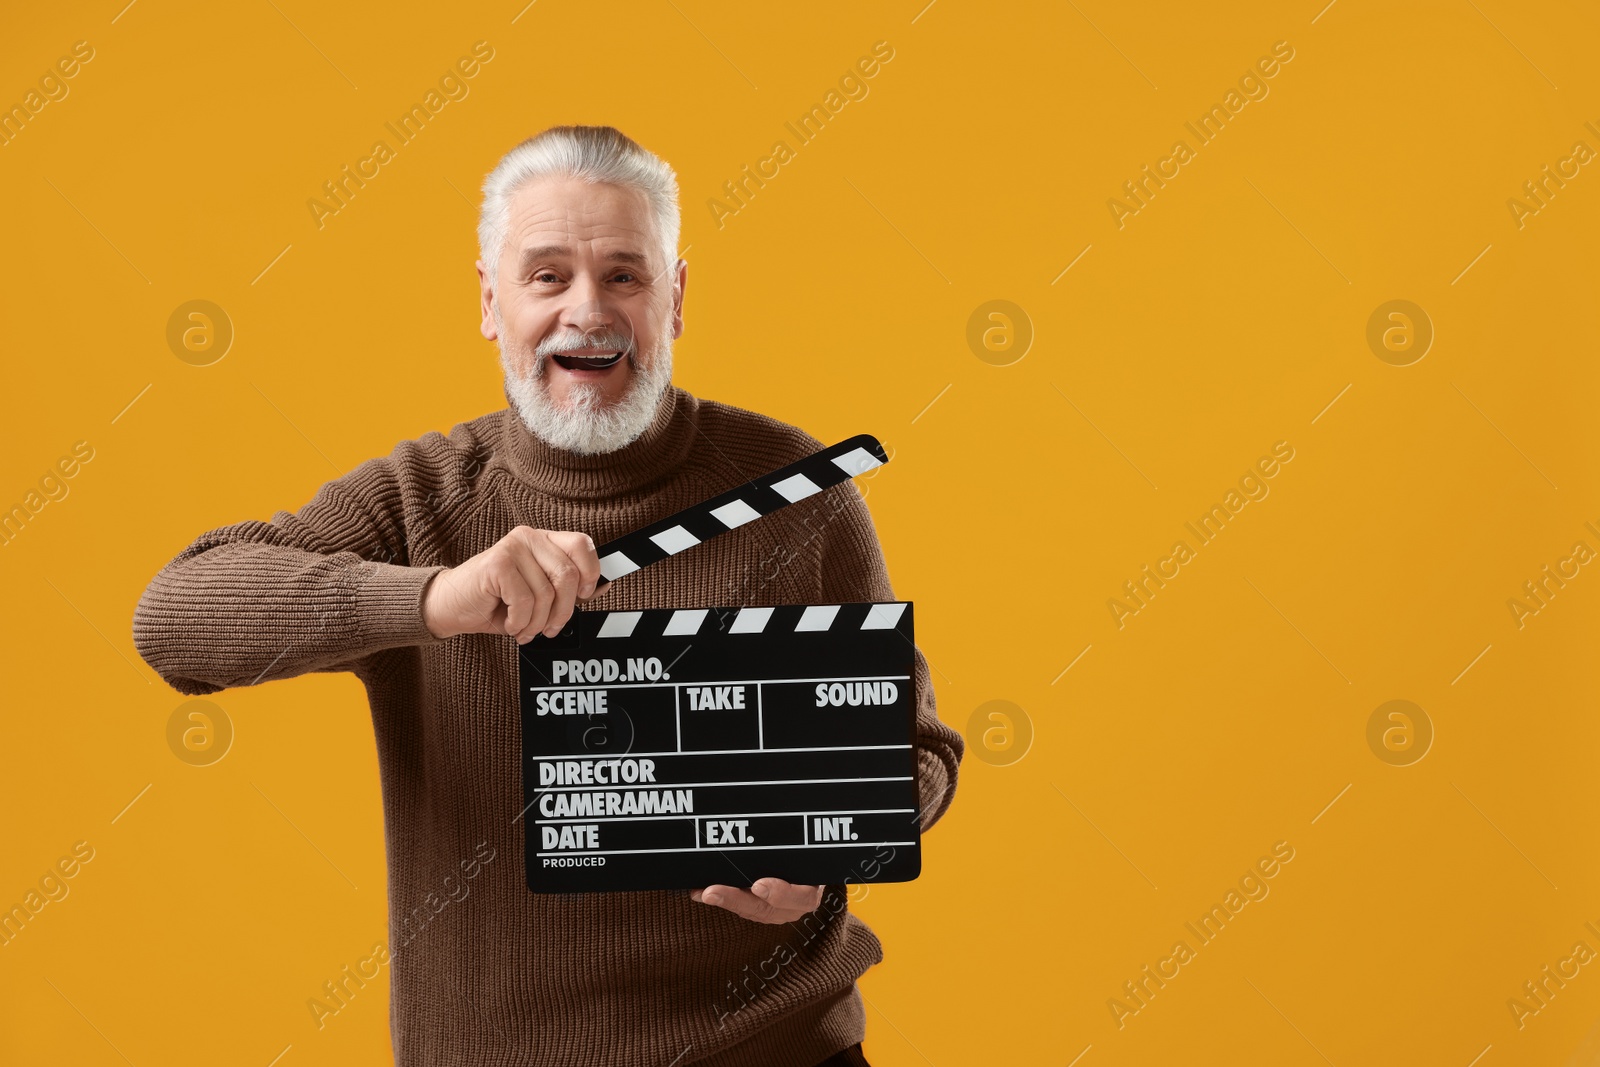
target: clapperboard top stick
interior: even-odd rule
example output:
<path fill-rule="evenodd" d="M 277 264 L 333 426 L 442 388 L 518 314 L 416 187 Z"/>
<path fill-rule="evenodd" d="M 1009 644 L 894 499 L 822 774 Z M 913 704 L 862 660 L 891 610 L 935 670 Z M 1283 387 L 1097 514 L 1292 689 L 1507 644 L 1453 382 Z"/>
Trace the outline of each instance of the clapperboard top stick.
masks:
<path fill-rule="evenodd" d="M 889 457 L 875 436 L 859 434 L 638 530 L 604 544 L 597 549 L 602 577 L 596 592 L 604 590 L 610 582 L 796 502 L 887 463 Z"/>

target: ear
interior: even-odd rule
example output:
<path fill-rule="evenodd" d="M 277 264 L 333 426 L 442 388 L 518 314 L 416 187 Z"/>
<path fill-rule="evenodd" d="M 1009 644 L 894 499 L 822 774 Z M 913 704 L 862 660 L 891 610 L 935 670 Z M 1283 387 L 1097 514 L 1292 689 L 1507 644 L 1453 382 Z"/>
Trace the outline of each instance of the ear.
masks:
<path fill-rule="evenodd" d="M 683 331 L 683 307 L 687 281 L 687 262 L 680 258 L 677 262 L 677 268 L 673 294 L 672 335 L 674 340 L 681 338 Z"/>
<path fill-rule="evenodd" d="M 487 340 L 498 340 L 498 332 L 495 321 L 495 303 L 494 280 L 489 274 L 483 262 L 480 260 L 475 262 L 480 288 L 480 310 L 481 316 L 480 331 Z"/>

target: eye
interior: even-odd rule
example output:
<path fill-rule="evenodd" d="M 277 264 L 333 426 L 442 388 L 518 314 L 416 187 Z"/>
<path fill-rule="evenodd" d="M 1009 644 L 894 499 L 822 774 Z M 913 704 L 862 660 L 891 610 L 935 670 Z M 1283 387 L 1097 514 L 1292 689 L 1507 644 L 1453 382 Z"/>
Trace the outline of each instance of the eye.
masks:
<path fill-rule="evenodd" d="M 548 280 L 552 282 L 559 282 L 559 277 L 554 272 L 548 271 L 542 271 L 534 276 L 534 280 L 539 281 L 544 281 Z"/>
<path fill-rule="evenodd" d="M 614 280 L 625 281 L 633 281 L 635 276 L 627 272 L 622 272 L 615 276 L 614 275 Z"/>

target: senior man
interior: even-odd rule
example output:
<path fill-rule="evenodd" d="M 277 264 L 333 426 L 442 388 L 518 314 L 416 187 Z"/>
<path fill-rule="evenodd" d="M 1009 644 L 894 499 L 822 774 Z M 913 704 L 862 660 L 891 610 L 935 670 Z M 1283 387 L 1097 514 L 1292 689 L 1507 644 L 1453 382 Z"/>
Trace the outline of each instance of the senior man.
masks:
<path fill-rule="evenodd" d="M 133 628 L 138 651 L 175 689 L 194 695 L 317 671 L 352 670 L 367 687 L 379 757 L 389 882 L 392 1043 L 399 1067 L 454 1064 L 777 1065 L 860 1064 L 865 1015 L 854 981 L 882 956 L 878 938 L 847 909 L 844 886 L 801 886 L 774 879 L 688 891 L 533 895 L 524 880 L 517 644 L 561 629 L 579 602 L 604 610 L 895 600 L 870 515 L 851 481 L 612 583 L 601 583 L 596 546 L 818 450 L 817 439 L 775 419 L 689 394 L 671 383 L 672 341 L 682 335 L 687 266 L 678 256 L 677 178 L 665 163 L 611 127 L 554 127 L 510 150 L 486 179 L 479 231 L 482 334 L 498 343 L 510 407 L 406 443 L 327 484 L 298 512 L 205 533 L 156 575 L 138 606 Z M 926 659 L 914 652 L 918 781 L 924 830 L 949 807 L 964 743 L 936 714 Z"/>

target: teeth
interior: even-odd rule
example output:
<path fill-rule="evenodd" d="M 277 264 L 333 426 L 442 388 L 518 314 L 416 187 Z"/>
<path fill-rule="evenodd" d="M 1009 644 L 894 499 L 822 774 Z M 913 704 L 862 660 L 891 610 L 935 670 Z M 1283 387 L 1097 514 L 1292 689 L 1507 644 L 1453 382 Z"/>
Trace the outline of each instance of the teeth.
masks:
<path fill-rule="evenodd" d="M 562 365 L 569 368 L 592 369 L 602 369 L 613 365 L 622 358 L 622 352 L 600 356 L 588 356 L 562 355 L 555 357 Z"/>

